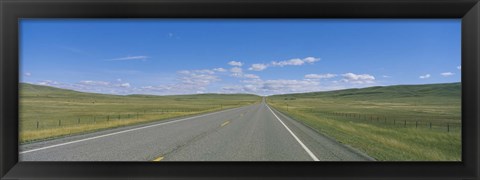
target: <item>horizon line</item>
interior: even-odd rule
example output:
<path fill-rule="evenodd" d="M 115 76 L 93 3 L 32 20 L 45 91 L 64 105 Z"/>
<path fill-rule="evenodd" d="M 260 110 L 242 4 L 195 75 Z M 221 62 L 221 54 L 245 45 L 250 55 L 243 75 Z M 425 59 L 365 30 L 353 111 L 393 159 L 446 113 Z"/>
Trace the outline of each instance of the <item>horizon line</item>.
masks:
<path fill-rule="evenodd" d="M 460 81 L 456 82 L 445 82 L 441 83 L 419 84 L 405 84 L 383 85 L 377 85 L 358 88 L 348 88 L 332 90 L 318 91 L 298 92 L 290 93 L 276 94 L 264 95 L 252 93 L 240 93 L 242 92 L 234 93 L 221 93 L 209 92 L 205 93 L 189 94 L 169 94 L 165 95 L 147 94 L 113 94 L 94 92 L 81 91 L 72 89 L 64 88 L 57 87 L 48 85 L 41 85 L 32 83 L 24 82 L 19 82 L 19 84 L 26 84 L 38 86 L 42 86 L 55 88 L 60 89 L 73 91 L 83 93 L 99 94 L 104 95 L 125 96 L 139 95 L 152 96 L 180 96 L 185 95 L 183 96 L 192 95 L 204 95 L 209 94 L 226 95 L 243 94 L 250 95 L 254 95 L 262 97 L 265 97 L 279 95 L 301 94 L 309 93 L 322 92 L 329 92 L 345 90 L 356 89 L 362 89 L 376 87 L 380 87 L 401 86 L 428 85 L 441 84 L 446 84 L 463 83 Z"/>

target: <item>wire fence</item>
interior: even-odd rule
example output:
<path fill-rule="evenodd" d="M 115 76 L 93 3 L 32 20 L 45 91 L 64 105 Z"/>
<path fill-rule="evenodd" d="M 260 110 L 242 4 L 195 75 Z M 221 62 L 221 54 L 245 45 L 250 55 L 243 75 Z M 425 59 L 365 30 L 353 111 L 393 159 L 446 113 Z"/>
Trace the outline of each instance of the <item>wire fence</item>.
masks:
<path fill-rule="evenodd" d="M 296 111 L 300 111 L 302 113 L 307 113 L 314 114 L 318 116 L 341 121 L 361 122 L 379 125 L 389 128 L 412 128 L 424 130 L 436 130 L 446 132 L 461 131 L 462 126 L 460 120 L 448 119 L 425 120 L 420 117 L 416 118 L 408 117 L 397 117 L 399 116 L 392 117 L 386 114 L 355 113 L 337 112 L 320 111 L 316 109 L 312 108 L 295 108 Z M 292 109 L 288 105 L 284 107 L 288 111 Z"/>
<path fill-rule="evenodd" d="M 117 122 L 124 121 L 133 121 L 138 120 L 153 119 L 157 118 L 161 119 L 182 117 L 210 111 L 221 110 L 228 108 L 236 105 L 230 105 L 220 104 L 222 105 L 207 107 L 209 108 L 174 108 L 168 109 L 164 108 L 139 110 L 130 112 L 122 112 L 120 113 L 116 112 L 100 114 L 95 112 L 95 115 L 80 115 L 72 117 L 64 118 L 50 119 L 41 119 L 30 121 L 28 124 L 28 129 L 41 130 L 48 129 L 52 129 L 64 127 L 69 127 L 83 125 L 91 125 L 99 123 Z"/>

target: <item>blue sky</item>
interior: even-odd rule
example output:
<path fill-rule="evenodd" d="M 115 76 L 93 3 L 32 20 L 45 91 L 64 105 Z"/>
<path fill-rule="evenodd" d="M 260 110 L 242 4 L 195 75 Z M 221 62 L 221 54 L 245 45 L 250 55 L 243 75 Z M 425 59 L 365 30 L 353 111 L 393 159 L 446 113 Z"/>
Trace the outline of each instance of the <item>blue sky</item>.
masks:
<path fill-rule="evenodd" d="M 23 19 L 20 23 L 20 48 L 21 82 L 51 86 L 87 92 L 114 94 L 155 94 L 159 95 L 209 93 L 251 93 L 263 95 L 330 90 L 403 84 L 422 84 L 456 82 L 460 82 L 461 40 L 461 19 L 429 20 L 319 20 L 178 20 L 173 19 L 139 20 L 67 20 Z"/>

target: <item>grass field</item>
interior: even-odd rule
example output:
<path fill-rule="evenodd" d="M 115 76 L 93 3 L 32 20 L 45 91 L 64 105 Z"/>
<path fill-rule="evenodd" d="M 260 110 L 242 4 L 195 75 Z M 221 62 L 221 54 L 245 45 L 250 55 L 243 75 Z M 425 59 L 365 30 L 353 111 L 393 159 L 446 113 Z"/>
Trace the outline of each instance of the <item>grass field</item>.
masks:
<path fill-rule="evenodd" d="M 345 144 L 358 148 L 378 160 L 389 161 L 407 160 L 420 161 L 461 161 L 461 83 L 450 83 L 448 84 L 413 85 L 407 85 L 353 89 L 334 91 L 270 96 L 267 101 L 273 107 L 297 120 L 302 122 L 322 133 L 326 134 Z"/>
<path fill-rule="evenodd" d="M 51 87 L 20 83 L 20 114 L 19 129 L 20 133 L 19 138 L 20 143 L 81 133 L 116 127 L 148 122 L 178 117 L 217 111 L 230 108 L 238 107 L 260 102 L 261 97 L 255 95 L 243 94 L 210 94 L 188 95 L 164 96 L 134 95 L 125 96 L 85 93 Z"/>

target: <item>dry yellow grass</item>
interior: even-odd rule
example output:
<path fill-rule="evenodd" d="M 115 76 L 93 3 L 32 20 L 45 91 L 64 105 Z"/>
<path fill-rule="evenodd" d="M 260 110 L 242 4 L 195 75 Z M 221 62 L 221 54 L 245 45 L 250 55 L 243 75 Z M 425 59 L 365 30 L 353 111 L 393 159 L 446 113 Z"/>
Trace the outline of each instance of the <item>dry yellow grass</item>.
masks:
<path fill-rule="evenodd" d="M 377 87 L 326 92 L 280 95 L 268 97 L 267 101 L 271 106 L 325 134 L 334 138 L 342 143 L 347 144 L 363 151 L 378 160 L 385 161 L 461 161 L 461 106 L 460 83 L 443 84 Z"/>
<path fill-rule="evenodd" d="M 143 95 L 121 96 L 88 93 L 84 93 L 50 87 L 27 84 L 21 84 L 20 95 L 20 102 L 19 141 L 22 143 L 50 138 L 95 131 L 105 129 L 163 120 L 172 118 L 199 114 L 243 106 L 260 102 L 261 97 L 253 95 L 243 94 L 209 94 L 189 95 L 167 96 L 153 96 Z"/>

